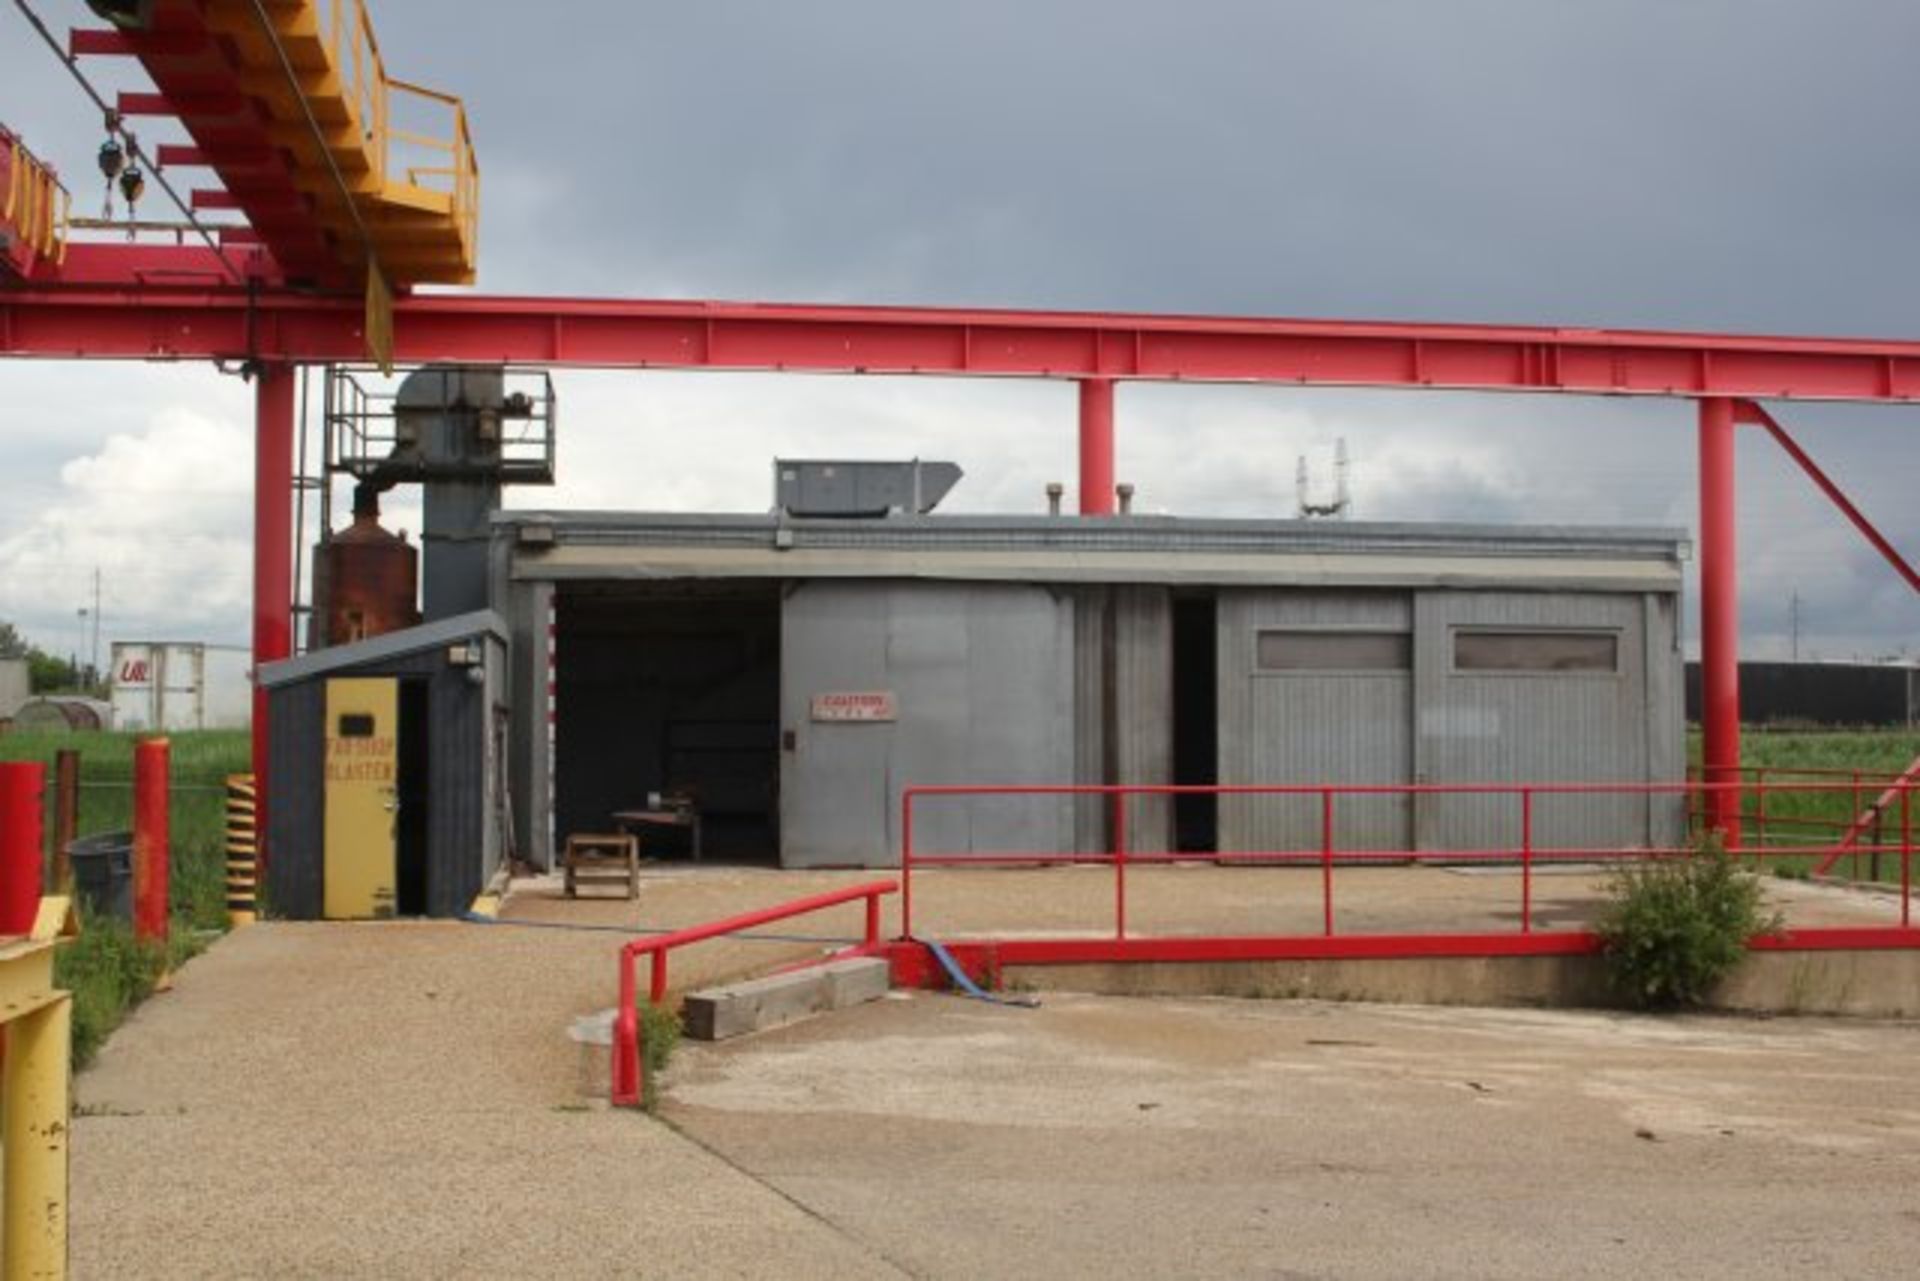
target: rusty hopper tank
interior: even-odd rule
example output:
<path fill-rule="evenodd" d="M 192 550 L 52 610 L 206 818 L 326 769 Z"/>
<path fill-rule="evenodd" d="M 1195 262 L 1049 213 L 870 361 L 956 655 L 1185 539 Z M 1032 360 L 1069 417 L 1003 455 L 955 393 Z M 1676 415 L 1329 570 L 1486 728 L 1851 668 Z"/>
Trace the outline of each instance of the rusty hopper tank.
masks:
<path fill-rule="evenodd" d="M 353 523 L 315 551 L 315 599 L 325 601 L 325 644 L 341 644 L 407 628 L 421 622 L 417 607 L 418 551 L 405 537 L 385 530 L 379 522 L 378 492 L 366 485 L 356 486 Z"/>

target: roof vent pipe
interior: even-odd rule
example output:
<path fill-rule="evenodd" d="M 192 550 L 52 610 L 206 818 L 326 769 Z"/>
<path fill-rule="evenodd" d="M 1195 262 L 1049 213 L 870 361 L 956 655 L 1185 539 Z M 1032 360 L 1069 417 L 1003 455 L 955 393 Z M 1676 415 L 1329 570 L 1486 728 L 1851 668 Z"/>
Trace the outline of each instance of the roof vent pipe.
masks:
<path fill-rule="evenodd" d="M 1062 482 L 1049 482 L 1045 491 L 1047 496 L 1049 517 L 1060 517 L 1064 486 Z"/>
<path fill-rule="evenodd" d="M 1115 487 L 1118 500 L 1118 514 L 1122 516 L 1130 515 L 1132 501 L 1135 491 L 1134 484 L 1127 482 L 1122 482 Z"/>

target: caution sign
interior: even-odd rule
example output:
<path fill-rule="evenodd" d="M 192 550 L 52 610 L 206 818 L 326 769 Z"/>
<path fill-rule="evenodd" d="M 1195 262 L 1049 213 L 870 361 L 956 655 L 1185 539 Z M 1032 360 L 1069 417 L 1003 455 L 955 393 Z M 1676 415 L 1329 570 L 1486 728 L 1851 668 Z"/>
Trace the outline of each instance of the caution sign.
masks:
<path fill-rule="evenodd" d="M 892 691 L 869 691 L 865 692 L 837 692 L 817 694 L 811 698 L 811 720 L 818 722 L 894 722 L 897 718 L 896 698 Z"/>

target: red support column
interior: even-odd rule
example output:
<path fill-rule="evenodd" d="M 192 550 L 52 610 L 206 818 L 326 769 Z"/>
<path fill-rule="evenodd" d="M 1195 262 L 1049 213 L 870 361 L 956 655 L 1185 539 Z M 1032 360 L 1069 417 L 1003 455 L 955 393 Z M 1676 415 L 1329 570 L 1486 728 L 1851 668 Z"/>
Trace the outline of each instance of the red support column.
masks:
<path fill-rule="evenodd" d="M 133 877 L 135 934 L 139 939 L 164 944 L 169 934 L 170 880 L 169 745 L 164 737 L 138 741 L 134 755 Z"/>
<path fill-rule="evenodd" d="M 1115 494 L 1114 473 L 1114 384 L 1110 378 L 1086 378 L 1079 380 L 1079 510 L 1081 515 L 1111 515 L 1114 511 Z"/>
<path fill-rule="evenodd" d="M 1703 778 L 1707 783 L 1734 784 L 1740 781 L 1740 721 L 1738 687 L 1738 609 L 1735 520 L 1735 441 L 1734 402 L 1716 397 L 1699 401 L 1699 537 L 1703 750 Z M 1740 845 L 1739 791 L 1730 788 L 1710 792 L 1706 801 L 1707 827 L 1722 830 L 1729 848 Z"/>
<path fill-rule="evenodd" d="M 256 378 L 256 430 L 253 613 L 253 660 L 256 668 L 252 728 L 252 767 L 257 789 L 256 819 L 262 862 L 265 856 L 266 813 L 271 800 L 268 782 L 268 713 L 265 692 L 258 684 L 259 666 L 291 655 L 293 451 L 296 377 L 292 365 L 275 364 L 261 367 Z"/>
<path fill-rule="evenodd" d="M 26 935 L 32 930 L 37 914 L 42 888 L 44 766 L 37 762 L 0 762 L 0 935 Z"/>

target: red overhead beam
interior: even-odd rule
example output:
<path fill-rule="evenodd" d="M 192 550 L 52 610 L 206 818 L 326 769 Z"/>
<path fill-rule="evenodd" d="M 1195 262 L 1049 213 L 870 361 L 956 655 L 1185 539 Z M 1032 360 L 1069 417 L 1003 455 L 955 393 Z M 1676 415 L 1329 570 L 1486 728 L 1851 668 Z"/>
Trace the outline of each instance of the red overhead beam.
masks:
<path fill-rule="evenodd" d="M 1159 380 L 1892 402 L 1920 400 L 1920 342 L 1528 327 L 881 307 L 432 295 L 400 299 L 395 304 L 395 358 L 406 363 L 439 359 L 618 368 L 693 368 Z M 19 356 L 190 359 L 246 357 L 295 362 L 361 359 L 363 300 L 266 291 L 253 300 L 237 289 L 150 288 L 0 292 L 0 354 Z M 68 263 L 83 272 L 93 246 L 75 245 Z"/>
<path fill-rule="evenodd" d="M 45 268 L 45 275 L 61 293 L 81 294 L 94 287 L 116 291 L 128 282 L 179 289 L 215 288 L 230 278 L 218 255 L 204 246 L 131 242 L 97 242 L 69 245 L 65 263 Z M 278 269 L 263 250 L 237 247 L 225 250 L 227 259 L 246 277 L 265 279 L 275 278 Z M 0 353 L 12 355 L 44 355 L 48 352 L 13 351 L 0 339 Z M 6 311 L 12 294 L 0 290 L 0 314 Z M 228 228 L 219 228 L 223 241 Z M 0 319 L 0 330 L 7 322 Z"/>

